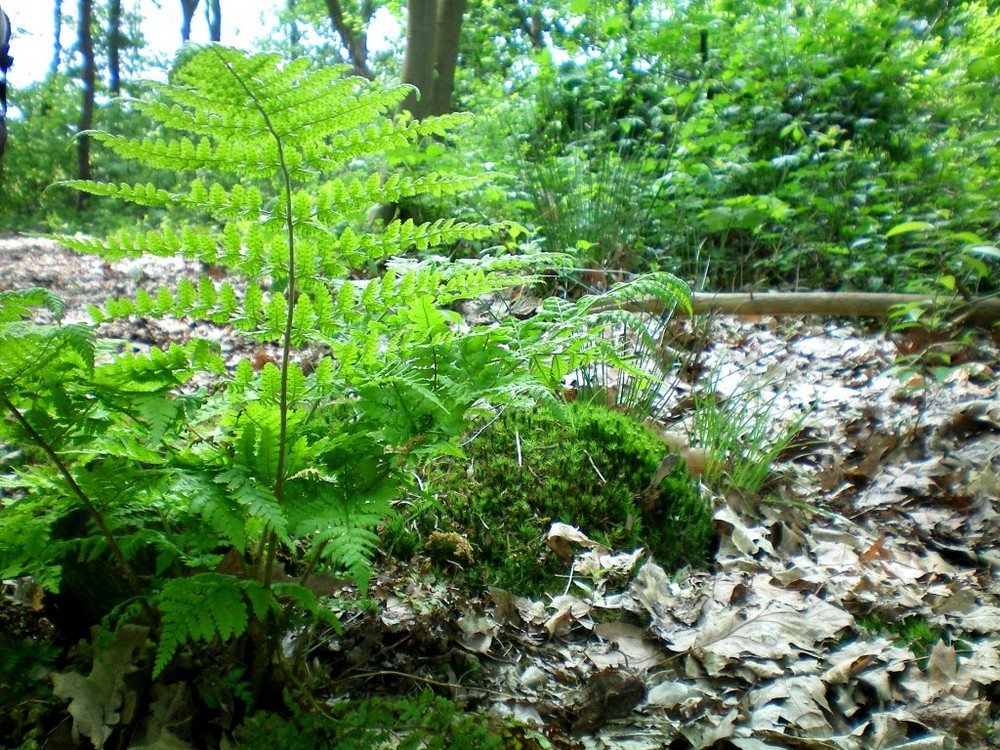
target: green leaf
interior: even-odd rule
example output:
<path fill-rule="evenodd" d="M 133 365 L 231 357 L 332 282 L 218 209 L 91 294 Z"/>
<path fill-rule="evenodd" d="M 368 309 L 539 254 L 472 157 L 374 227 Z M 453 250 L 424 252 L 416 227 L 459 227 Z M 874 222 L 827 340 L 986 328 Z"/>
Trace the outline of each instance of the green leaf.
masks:
<path fill-rule="evenodd" d="M 916 221 L 911 221 L 899 224 L 890 229 L 885 235 L 886 238 L 908 233 L 934 231 L 934 227 L 931 223 Z"/>
<path fill-rule="evenodd" d="M 973 255 L 995 260 L 1000 260 L 1000 248 L 993 245 L 982 244 L 964 248 L 963 252 Z"/>

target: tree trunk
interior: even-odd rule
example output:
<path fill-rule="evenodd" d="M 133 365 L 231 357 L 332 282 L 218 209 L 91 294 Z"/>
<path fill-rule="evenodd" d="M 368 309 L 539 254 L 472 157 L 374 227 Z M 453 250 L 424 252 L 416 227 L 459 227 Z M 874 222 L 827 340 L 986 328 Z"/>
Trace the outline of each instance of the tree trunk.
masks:
<path fill-rule="evenodd" d="M 288 51 L 289 57 L 293 59 L 302 55 L 301 44 L 301 34 L 295 19 L 297 14 L 296 7 L 297 0 L 286 0 L 285 9 L 287 15 Z"/>
<path fill-rule="evenodd" d="M 221 17 L 221 0 L 209 0 L 206 6 L 206 12 L 208 28 L 211 42 L 221 42 L 221 28 L 222 24 Z"/>
<path fill-rule="evenodd" d="M 93 5 L 92 0 L 79 0 L 78 27 L 78 45 L 83 61 L 82 81 L 83 85 L 81 110 L 78 129 L 77 153 L 78 157 L 77 178 L 83 180 L 91 180 L 90 151 L 90 138 L 82 133 L 92 128 L 95 102 L 96 66 L 93 44 L 92 31 Z M 77 209 L 82 211 L 87 204 L 86 194 L 81 192 L 77 198 Z"/>
<path fill-rule="evenodd" d="M 368 51 L 367 46 L 367 36 L 366 32 L 357 33 L 347 24 L 339 0 L 325 0 L 331 22 L 348 53 L 348 58 L 356 73 L 370 80 L 374 79 L 373 75 L 367 64 Z M 362 8 L 362 24 L 367 24 L 374 12 L 374 6 L 366 2 Z"/>
<path fill-rule="evenodd" d="M 434 76 L 437 18 L 437 0 L 407 0 L 406 42 L 401 76 L 402 82 L 416 87 L 417 91 L 412 91 L 401 105 L 401 109 L 410 112 L 415 119 L 421 119 L 429 114 Z"/>
<path fill-rule="evenodd" d="M 429 104 L 429 115 L 439 115 L 449 113 L 454 89 L 455 73 L 457 66 L 462 25 L 467 0 L 438 0 L 434 61 L 435 72 Z"/>
<path fill-rule="evenodd" d="M 50 63 L 49 72 L 49 78 L 55 76 L 58 72 L 61 61 L 62 50 L 61 41 L 62 15 L 62 0 L 55 0 L 53 15 L 54 28 L 53 47 L 53 55 Z"/>
<path fill-rule="evenodd" d="M 122 18 L 122 7 L 121 0 L 109 0 L 109 21 L 107 39 L 107 46 L 109 81 L 109 87 L 112 94 L 121 95 L 120 68 L 121 26 Z"/>
<path fill-rule="evenodd" d="M 194 15 L 200 0 L 180 0 L 182 8 L 182 23 L 181 30 L 182 42 L 186 42 L 190 41 L 192 23 Z"/>
<path fill-rule="evenodd" d="M 401 74 L 402 82 L 416 87 L 401 104 L 399 109 L 410 113 L 413 118 L 419 120 L 431 115 L 443 114 L 450 111 L 462 24 L 466 0 L 407 0 L 406 42 Z M 397 203 L 378 205 L 369 213 L 369 219 L 374 223 L 388 224 L 400 211 Z"/>

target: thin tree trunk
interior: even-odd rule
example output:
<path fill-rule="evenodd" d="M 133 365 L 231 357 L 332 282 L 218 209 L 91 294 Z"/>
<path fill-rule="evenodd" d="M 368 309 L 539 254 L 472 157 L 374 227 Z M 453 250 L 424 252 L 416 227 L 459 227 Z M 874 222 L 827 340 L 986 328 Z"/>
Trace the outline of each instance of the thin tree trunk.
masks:
<path fill-rule="evenodd" d="M 112 94 L 121 95 L 120 68 L 121 26 L 122 18 L 122 7 L 121 0 L 109 0 L 109 22 L 107 38 L 108 69 L 109 75 L 109 87 Z"/>
<path fill-rule="evenodd" d="M 365 33 L 355 34 L 354 30 L 347 24 L 339 0 L 325 0 L 331 22 L 347 51 L 349 60 L 357 74 L 372 81 L 373 75 L 367 64 L 367 37 Z M 366 24 L 373 12 L 372 6 L 366 5 L 363 11 L 363 20 Z"/>
<path fill-rule="evenodd" d="M 285 7 L 288 20 L 287 24 L 288 40 L 288 53 L 291 58 L 295 58 L 301 56 L 301 35 L 296 20 L 296 6 L 297 0 L 286 0 Z"/>
<path fill-rule="evenodd" d="M 440 115 L 450 112 L 456 72 L 463 19 L 467 0 L 438 0 L 434 57 L 435 76 L 428 106 L 429 115 Z"/>
<path fill-rule="evenodd" d="M 207 21 L 209 29 L 210 41 L 215 42 L 221 42 L 221 30 L 222 26 L 221 11 L 221 0 L 209 0 L 206 6 Z"/>
<path fill-rule="evenodd" d="M 193 18 L 199 4 L 199 0 L 180 0 L 182 9 L 182 23 L 181 30 L 182 42 L 186 42 L 190 41 Z"/>
<path fill-rule="evenodd" d="M 514 0 L 510 9 L 511 14 L 516 21 L 514 28 L 519 28 L 530 40 L 533 49 L 538 50 L 544 48 L 544 35 L 546 28 L 540 8 L 535 8 L 530 13 Z M 513 34 L 513 29 L 509 34 Z"/>
<path fill-rule="evenodd" d="M 81 110 L 78 129 L 77 153 L 78 157 L 77 178 L 83 180 L 91 180 L 90 149 L 90 138 L 82 133 L 92 128 L 95 102 L 96 68 L 91 25 L 92 27 L 93 9 L 92 0 L 80 0 L 78 18 L 78 45 L 83 61 L 82 81 L 83 85 Z M 81 191 L 77 198 L 77 209 L 81 211 L 86 207 L 87 195 Z"/>
<path fill-rule="evenodd" d="M 49 72 L 49 78 L 54 77 L 58 72 L 61 61 L 62 50 L 61 39 L 62 17 L 62 0 L 55 0 L 54 4 L 53 21 L 54 34 L 53 39 L 53 55 L 50 63 Z"/>

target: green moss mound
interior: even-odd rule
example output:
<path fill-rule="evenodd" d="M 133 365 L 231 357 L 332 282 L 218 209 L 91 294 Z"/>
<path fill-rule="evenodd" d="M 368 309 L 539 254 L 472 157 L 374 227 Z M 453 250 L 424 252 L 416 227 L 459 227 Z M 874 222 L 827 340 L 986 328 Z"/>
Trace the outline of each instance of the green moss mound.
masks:
<path fill-rule="evenodd" d="M 631 417 L 596 405 L 574 403 L 557 413 L 550 409 L 510 410 L 476 433 L 465 447 L 466 458 L 452 460 L 429 471 L 426 478 L 441 500 L 436 510 L 425 514 L 419 523 L 425 534 L 434 529 L 463 534 L 473 546 L 474 563 L 467 568 L 469 575 L 484 585 L 498 585 L 523 594 L 555 589 L 568 569 L 545 548 L 544 537 L 553 520 L 579 527 L 587 536 L 619 552 L 643 546 L 669 571 L 688 565 L 703 566 L 709 561 L 715 533 L 710 510 L 684 465 L 678 465 L 650 492 L 650 484 L 668 448 L 657 434 Z"/>

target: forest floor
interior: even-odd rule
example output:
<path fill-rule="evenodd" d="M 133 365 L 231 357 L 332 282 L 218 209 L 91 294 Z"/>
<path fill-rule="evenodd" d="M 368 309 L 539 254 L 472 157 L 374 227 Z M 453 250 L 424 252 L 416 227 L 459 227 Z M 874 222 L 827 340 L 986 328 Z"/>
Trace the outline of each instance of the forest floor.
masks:
<path fill-rule="evenodd" d="M 625 551 L 583 555 L 562 595 L 534 601 L 497 590 L 479 598 L 450 581 L 416 574 L 407 566 L 381 571 L 370 592 L 380 606 L 365 617 L 345 618 L 345 632 L 316 659 L 346 665 L 339 682 L 428 684 L 447 690 L 453 698 L 540 726 L 554 748 L 835 748 L 848 750 L 1000 747 L 1000 581 L 1000 514 L 1000 355 L 988 333 L 974 331 L 952 354 L 956 369 L 899 376 L 890 371 L 900 353 L 925 344 L 853 321 L 810 319 L 719 319 L 708 321 L 702 360 L 721 396 L 733 396 L 749 383 L 766 383 L 776 427 L 804 413 L 808 449 L 774 467 L 778 479 L 767 494 L 712 496 L 720 545 L 711 569 L 668 576 L 655 562 Z M 68 320 L 83 319 L 86 305 L 197 270 L 172 259 L 107 264 L 64 251 L 45 240 L 0 239 L 0 290 L 28 286 L 48 287 L 66 299 Z M 195 335 L 216 340 L 233 358 L 254 354 L 236 349 L 223 330 L 168 321 L 141 321 L 105 331 L 143 347 Z M 673 394 L 676 417 L 692 385 L 680 383 Z"/>

